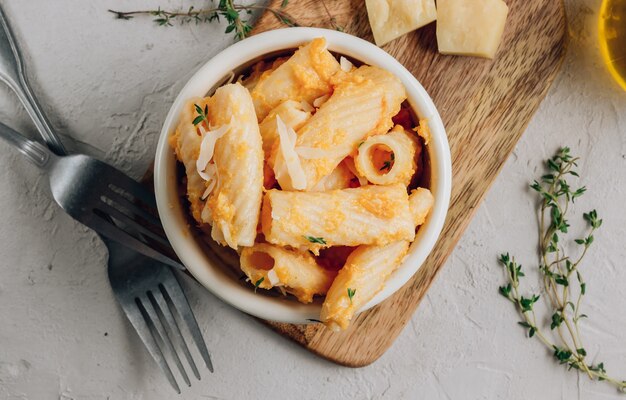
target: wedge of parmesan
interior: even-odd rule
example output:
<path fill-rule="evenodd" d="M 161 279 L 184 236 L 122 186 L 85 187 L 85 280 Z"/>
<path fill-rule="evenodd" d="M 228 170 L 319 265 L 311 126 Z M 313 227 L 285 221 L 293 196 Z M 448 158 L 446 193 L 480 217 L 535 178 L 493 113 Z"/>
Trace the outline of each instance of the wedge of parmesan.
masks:
<path fill-rule="evenodd" d="M 370 23 L 376 44 L 381 46 L 409 32 L 419 28 L 437 19 L 437 12 L 434 0 L 366 0 L 366 5 Z M 467 3 L 475 1 L 472 0 Z"/>
<path fill-rule="evenodd" d="M 501 0 L 439 0 L 437 5 L 438 9 L 437 37 L 439 52 L 445 54 L 465 55 L 482 57 L 492 59 L 495 55 L 500 43 L 508 13 L 508 6 Z"/>

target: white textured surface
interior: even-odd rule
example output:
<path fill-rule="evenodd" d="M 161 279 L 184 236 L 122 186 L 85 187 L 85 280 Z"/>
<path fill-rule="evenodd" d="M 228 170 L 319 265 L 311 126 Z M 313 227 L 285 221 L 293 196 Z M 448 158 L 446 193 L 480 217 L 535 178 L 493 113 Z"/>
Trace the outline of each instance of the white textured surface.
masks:
<path fill-rule="evenodd" d="M 438 399 L 580 399 L 620 398 L 610 386 L 595 383 L 555 365 L 550 354 L 537 341 L 525 339 L 512 309 L 495 291 L 503 278 L 495 260 L 498 252 L 510 250 L 529 267 L 534 253 L 529 238 L 535 236 L 533 201 L 526 182 L 540 173 L 539 162 L 565 143 L 583 157 L 582 173 L 589 192 L 576 207 L 581 212 L 595 206 L 606 222 L 585 265 L 589 294 L 586 311 L 591 317 L 583 331 L 590 356 L 605 361 L 608 371 L 626 379 L 626 346 L 623 334 L 626 330 L 626 299 L 623 295 L 626 221 L 623 210 L 626 157 L 626 95 L 610 82 L 599 59 L 595 33 L 599 0 L 568 0 L 571 46 L 562 72 L 449 261 L 411 321 L 390 350 L 372 366 L 356 370 L 336 366 L 307 353 L 217 300 L 189 279 L 185 279 L 187 292 L 213 357 L 216 373 L 202 372 L 203 380 L 186 389 L 184 398 L 233 399 L 253 398 Z M 105 273 L 106 251 L 95 235 L 66 216 L 50 201 L 43 176 L 5 144 L 0 142 L 0 207 L 3 219 L 0 230 L 0 399 L 98 399 L 168 399 L 176 398 L 113 299 Z M 94 2 L 30 0 L 2 2 L 23 47 L 34 85 L 56 128 L 92 146 L 87 150 L 138 176 L 151 158 L 160 124 L 175 95 L 191 71 L 230 41 L 218 26 L 156 28 L 148 20 L 115 21 L 104 11 L 110 7 L 180 6 L 181 1 L 114 1 Z M 32 135 L 33 128 L 10 92 L 0 86 L 0 119 Z"/>

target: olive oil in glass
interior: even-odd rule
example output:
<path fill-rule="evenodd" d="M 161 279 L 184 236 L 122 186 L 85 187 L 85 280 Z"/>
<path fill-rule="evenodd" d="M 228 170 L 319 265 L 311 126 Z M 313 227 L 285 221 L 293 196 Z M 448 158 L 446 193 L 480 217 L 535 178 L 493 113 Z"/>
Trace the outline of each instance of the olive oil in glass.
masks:
<path fill-rule="evenodd" d="M 626 90 L 626 0 L 603 0 L 600 12 L 599 31 L 600 47 L 604 61 L 613 77 L 624 90 Z"/>

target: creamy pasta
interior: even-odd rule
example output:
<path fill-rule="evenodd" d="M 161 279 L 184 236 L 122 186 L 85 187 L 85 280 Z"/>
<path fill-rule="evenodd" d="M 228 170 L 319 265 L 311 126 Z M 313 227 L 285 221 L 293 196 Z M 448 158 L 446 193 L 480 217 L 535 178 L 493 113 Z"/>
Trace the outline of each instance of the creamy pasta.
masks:
<path fill-rule="evenodd" d="M 264 60 L 204 98 L 189 99 L 181 111 L 176 129 L 171 135 L 170 143 L 186 177 L 181 183 L 189 204 L 189 212 L 202 232 L 207 232 L 215 243 L 232 248 L 250 288 L 259 294 L 269 289 L 303 303 L 322 301 L 320 320 L 331 329 L 345 329 L 358 311 L 380 291 L 389 277 L 401 264 L 418 229 L 427 219 L 434 202 L 424 175 L 424 146 L 429 137 L 426 121 L 418 121 L 406 103 L 406 92 L 400 80 L 389 72 L 377 67 L 355 63 L 329 52 L 325 38 L 318 38 L 302 46 L 290 56 Z"/>

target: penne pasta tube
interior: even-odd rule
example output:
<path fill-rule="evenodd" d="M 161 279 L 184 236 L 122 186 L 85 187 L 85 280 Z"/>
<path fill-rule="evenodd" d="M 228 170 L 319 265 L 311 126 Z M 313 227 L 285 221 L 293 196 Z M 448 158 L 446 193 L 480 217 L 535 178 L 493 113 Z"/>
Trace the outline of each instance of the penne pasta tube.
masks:
<path fill-rule="evenodd" d="M 266 160 L 270 159 L 272 153 L 272 149 L 279 137 L 276 119 L 278 115 L 285 125 L 295 130 L 299 129 L 311 116 L 311 112 L 304 109 L 302 102 L 291 100 L 287 100 L 276 107 L 267 115 L 259 125 L 261 135 L 263 144 L 263 148 Z"/>
<path fill-rule="evenodd" d="M 390 274 L 400 265 L 409 248 L 410 241 L 398 241 L 382 246 L 360 246 L 348 256 L 345 264 L 329 289 L 322 307 L 320 319 L 326 326 L 335 331 L 347 328 L 355 313 L 374 297 L 383 287 Z M 419 188 L 412 191 L 409 199 L 411 219 L 417 227 L 421 225 L 432 208 L 434 199 L 430 191 L 424 188 Z"/>
<path fill-rule="evenodd" d="M 405 186 L 398 185 L 378 186 L 370 185 L 352 189 L 346 189 L 323 192 L 293 192 L 274 190 L 269 190 L 264 197 L 262 213 L 262 230 L 268 242 L 278 245 L 310 250 L 317 253 L 321 248 L 340 245 L 353 246 L 364 244 L 382 245 L 400 240 L 413 240 L 415 229 L 410 213 L 408 197 Z"/>
<path fill-rule="evenodd" d="M 325 176 L 331 173 L 343 159 L 352 154 L 366 137 L 387 132 L 393 126 L 392 117 L 400 111 L 400 106 L 406 97 L 406 92 L 399 79 L 389 72 L 376 67 L 363 66 L 345 75 L 345 79 L 338 83 L 332 95 L 304 125 L 297 132 L 296 150 L 300 151 L 305 150 L 309 155 L 302 158 L 301 163 L 305 177 L 303 182 L 298 181 L 298 186 L 310 190 Z M 278 180 L 284 191 L 297 189 L 292 176 L 291 182 Z M 277 156 L 277 165 L 284 155 L 279 152 Z"/>
<path fill-rule="evenodd" d="M 350 170 L 346 163 L 342 162 L 335 169 L 332 173 L 326 176 L 319 181 L 316 186 L 311 189 L 312 192 L 323 192 L 333 190 L 350 188 L 351 180 L 355 177 Z"/>
<path fill-rule="evenodd" d="M 207 216 L 205 220 L 212 222 L 212 236 L 216 241 L 236 249 L 240 246 L 252 246 L 256 237 L 263 187 L 263 155 L 261 138 L 249 91 L 237 83 L 220 87 L 210 99 L 208 105 L 209 122 L 211 126 L 229 126 L 227 132 L 216 142 L 213 157 L 216 169 L 217 183 L 207 202 Z"/>
<path fill-rule="evenodd" d="M 202 197 L 206 189 L 205 180 L 198 174 L 196 166 L 200 145 L 203 140 L 198 128 L 192 123 L 197 114 L 195 112 L 195 104 L 203 109 L 206 104 L 206 99 L 196 98 L 188 101 L 183 108 L 178 125 L 175 132 L 169 139 L 170 146 L 174 148 L 177 158 L 184 164 L 187 180 L 187 197 L 190 203 L 190 210 L 193 217 L 198 223 L 202 223 L 201 215 L 204 204 Z"/>
<path fill-rule="evenodd" d="M 379 185 L 387 185 L 397 183 L 401 183 L 405 186 L 409 185 L 417 167 L 415 157 L 417 146 L 416 139 L 401 126 L 397 124 L 388 134 L 371 136 L 358 146 L 358 152 L 355 158 L 355 165 L 359 174 L 365 177 L 369 182 Z"/>
<path fill-rule="evenodd" d="M 251 93 L 256 113 L 259 121 L 263 120 L 271 110 L 286 100 L 305 101 L 310 104 L 317 98 L 332 91 L 331 78 L 340 68 L 339 63 L 327 49 L 327 44 L 325 38 L 318 38 L 299 48 L 285 63 L 269 73 L 264 73 L 255 85 Z"/>
<path fill-rule="evenodd" d="M 350 254 L 345 264 L 333 282 L 327 294 L 321 310 L 320 319 L 327 327 L 334 331 L 347 328 L 355 313 L 377 294 L 383 287 L 390 274 L 397 268 L 408 251 L 409 241 L 398 241 L 382 246 L 360 246 Z"/>
<path fill-rule="evenodd" d="M 307 252 L 301 252 L 263 243 L 248 247 L 243 249 L 240 258 L 241 269 L 253 284 L 259 288 L 268 289 L 279 287 L 292 294 L 302 303 L 310 303 L 315 295 L 325 295 L 332 283 L 337 273 L 323 268 L 317 264 L 313 256 Z"/>

